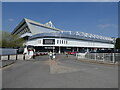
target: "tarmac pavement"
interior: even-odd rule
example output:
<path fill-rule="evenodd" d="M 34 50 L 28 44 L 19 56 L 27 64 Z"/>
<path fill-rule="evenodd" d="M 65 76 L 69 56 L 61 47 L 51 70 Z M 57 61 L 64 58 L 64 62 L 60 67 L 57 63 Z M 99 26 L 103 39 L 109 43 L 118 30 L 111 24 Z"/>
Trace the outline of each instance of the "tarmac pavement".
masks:
<path fill-rule="evenodd" d="M 75 60 L 77 59 L 73 56 L 65 57 L 67 56 L 61 55 L 57 55 L 56 59 L 54 60 L 50 60 L 48 56 L 39 56 L 32 60 L 24 60 L 26 61 L 21 60 L 17 60 L 14 64 L 7 68 L 3 69 L 3 88 L 118 88 L 118 66 L 116 65 L 108 65 L 92 63 L 81 62 L 80 60 Z"/>

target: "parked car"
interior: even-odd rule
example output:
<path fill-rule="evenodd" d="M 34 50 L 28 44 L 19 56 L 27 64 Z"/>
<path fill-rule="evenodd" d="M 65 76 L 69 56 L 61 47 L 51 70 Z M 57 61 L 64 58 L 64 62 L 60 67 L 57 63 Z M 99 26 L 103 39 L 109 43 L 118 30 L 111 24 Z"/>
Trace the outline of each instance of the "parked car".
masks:
<path fill-rule="evenodd" d="M 85 51 L 78 51 L 80 52 L 76 52 L 75 55 L 76 56 L 82 55 L 86 55 L 88 53 Z"/>
<path fill-rule="evenodd" d="M 71 55 L 73 55 L 77 52 L 70 52 L 69 50 L 68 54 Z"/>
<path fill-rule="evenodd" d="M 36 52 L 36 56 L 48 55 L 48 52 Z"/>

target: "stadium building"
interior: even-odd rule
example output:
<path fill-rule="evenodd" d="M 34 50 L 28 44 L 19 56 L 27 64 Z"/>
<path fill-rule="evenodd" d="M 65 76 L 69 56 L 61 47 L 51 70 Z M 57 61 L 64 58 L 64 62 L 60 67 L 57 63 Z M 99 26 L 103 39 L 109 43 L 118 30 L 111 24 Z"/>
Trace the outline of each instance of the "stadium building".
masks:
<path fill-rule="evenodd" d="M 50 20 L 48 23 L 42 24 L 39 23 L 28 19 L 24 18 L 16 27 L 13 31 L 12 34 L 19 35 L 20 37 L 25 39 L 26 41 L 25 45 L 30 46 L 35 46 L 33 47 L 37 50 L 35 51 L 50 51 L 54 50 L 55 52 L 59 52 L 59 53 L 67 51 L 79 51 L 83 50 L 83 49 L 88 51 L 100 49 L 110 49 L 114 48 L 115 38 L 108 37 L 96 35 L 83 32 L 68 31 L 64 31 L 56 28 L 55 27 Z"/>

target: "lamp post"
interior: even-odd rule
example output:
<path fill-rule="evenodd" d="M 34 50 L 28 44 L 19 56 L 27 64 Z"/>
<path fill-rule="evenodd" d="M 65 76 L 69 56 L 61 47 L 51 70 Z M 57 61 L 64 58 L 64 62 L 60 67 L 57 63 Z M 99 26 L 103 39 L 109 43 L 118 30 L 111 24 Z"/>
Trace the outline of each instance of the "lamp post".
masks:
<path fill-rule="evenodd" d="M 116 38 L 113 37 L 114 43 L 114 47 L 112 57 L 113 55 L 113 60 L 112 60 L 114 64 L 115 62 L 115 48 Z"/>
<path fill-rule="evenodd" d="M 59 42 L 59 55 L 61 53 L 61 50 L 60 49 L 61 49 L 60 46 L 61 43 Z M 61 38 L 61 32 L 60 32 L 60 36 L 59 39 Z M 61 41 L 59 40 L 59 41 Z"/>
<path fill-rule="evenodd" d="M 53 55 L 54 53 L 54 45 L 53 47 Z"/>

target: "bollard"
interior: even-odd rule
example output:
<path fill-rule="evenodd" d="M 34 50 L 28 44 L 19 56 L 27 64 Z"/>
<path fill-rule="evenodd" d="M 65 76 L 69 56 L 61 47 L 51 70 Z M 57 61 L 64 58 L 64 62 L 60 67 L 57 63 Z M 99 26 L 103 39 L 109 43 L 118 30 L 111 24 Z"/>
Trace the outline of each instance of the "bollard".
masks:
<path fill-rule="evenodd" d="M 8 55 L 8 61 L 10 59 L 10 55 Z"/>
<path fill-rule="evenodd" d="M 17 59 L 17 53 L 16 55 L 16 61 Z"/>
<path fill-rule="evenodd" d="M 97 56 L 95 52 L 95 62 L 97 60 Z"/>
<path fill-rule="evenodd" d="M 0 61 L 1 59 L 1 54 L 0 56 Z"/>
<path fill-rule="evenodd" d="M 25 60 L 25 53 L 23 56 L 23 60 Z"/>

